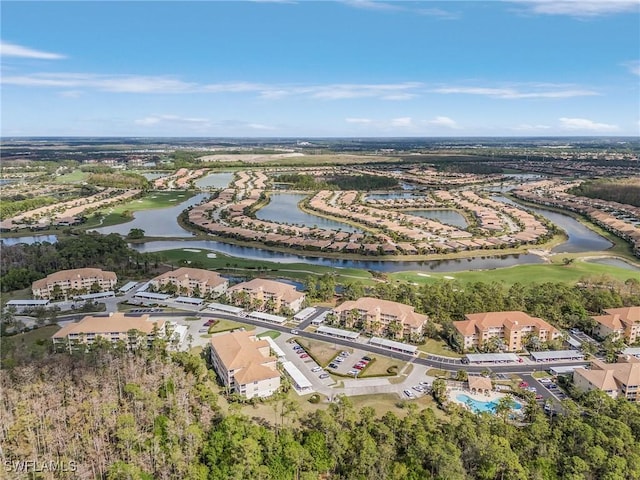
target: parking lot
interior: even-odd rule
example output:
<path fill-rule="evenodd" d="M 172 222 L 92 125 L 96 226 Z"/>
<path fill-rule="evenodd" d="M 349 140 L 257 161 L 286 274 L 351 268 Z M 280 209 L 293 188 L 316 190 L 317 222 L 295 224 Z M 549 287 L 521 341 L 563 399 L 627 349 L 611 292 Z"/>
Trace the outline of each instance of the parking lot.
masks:
<path fill-rule="evenodd" d="M 334 379 L 330 376 L 329 372 L 316 363 L 311 356 L 308 355 L 303 347 L 295 341 L 287 342 L 284 350 L 287 360 L 289 360 L 314 384 L 318 383 L 325 386 L 329 386 L 335 383 Z"/>

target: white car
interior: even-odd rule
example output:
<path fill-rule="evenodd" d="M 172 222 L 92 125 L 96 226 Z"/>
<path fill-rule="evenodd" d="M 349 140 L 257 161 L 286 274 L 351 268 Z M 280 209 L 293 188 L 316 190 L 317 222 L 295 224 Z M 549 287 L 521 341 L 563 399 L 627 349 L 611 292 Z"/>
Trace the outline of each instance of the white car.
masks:
<path fill-rule="evenodd" d="M 409 398 L 413 398 L 416 396 L 409 390 L 404 390 L 404 394 Z"/>
<path fill-rule="evenodd" d="M 316 372 L 318 372 L 322 370 L 322 367 L 318 366 L 315 367 L 310 370 L 315 373 Z"/>

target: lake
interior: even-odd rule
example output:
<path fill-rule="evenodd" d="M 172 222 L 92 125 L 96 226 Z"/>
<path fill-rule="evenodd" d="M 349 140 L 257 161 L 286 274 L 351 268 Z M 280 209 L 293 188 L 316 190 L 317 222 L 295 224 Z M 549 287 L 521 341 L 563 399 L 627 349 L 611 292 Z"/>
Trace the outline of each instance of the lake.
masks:
<path fill-rule="evenodd" d="M 195 181 L 196 188 L 213 188 L 222 189 L 227 188 L 232 181 L 234 176 L 234 172 L 220 172 L 216 173 L 212 173 L 199 179 Z"/>
<path fill-rule="evenodd" d="M 308 227 L 317 227 L 326 229 L 341 230 L 347 232 L 362 232 L 362 230 L 348 224 L 328 219 L 301 211 L 298 207 L 298 203 L 304 199 L 307 195 L 303 194 L 283 193 L 270 194 L 270 203 L 256 212 L 256 218 L 262 220 Z"/>
<path fill-rule="evenodd" d="M 176 202 L 175 206 L 167 208 L 144 210 L 133 212 L 134 220 L 121 224 L 106 227 L 96 228 L 91 230 L 102 234 L 117 233 L 125 237 L 132 228 L 139 228 L 145 231 L 146 236 L 169 237 L 191 237 L 192 233 L 184 229 L 177 223 L 177 218 L 181 212 L 190 206 L 200 203 L 203 199 L 208 198 L 210 194 L 202 193 L 194 196 L 180 203 Z"/>
<path fill-rule="evenodd" d="M 605 238 L 588 228 L 570 215 L 565 214 L 538 207 L 525 206 L 517 202 L 503 196 L 491 196 L 495 200 L 530 210 L 541 215 L 550 220 L 567 233 L 569 239 L 551 250 L 555 253 L 575 253 L 593 251 L 602 251 L 610 248 L 614 245 Z"/>
<path fill-rule="evenodd" d="M 454 210 L 438 210 L 427 209 L 423 210 L 410 210 L 403 212 L 407 214 L 421 217 L 435 220 L 441 223 L 453 226 L 462 229 L 467 229 L 468 224 L 464 216 Z"/>

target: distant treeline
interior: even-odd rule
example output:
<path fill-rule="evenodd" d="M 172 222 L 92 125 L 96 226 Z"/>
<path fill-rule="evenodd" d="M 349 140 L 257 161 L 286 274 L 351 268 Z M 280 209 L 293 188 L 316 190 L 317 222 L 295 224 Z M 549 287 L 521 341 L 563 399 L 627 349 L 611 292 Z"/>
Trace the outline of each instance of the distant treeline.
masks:
<path fill-rule="evenodd" d="M 569 190 L 569 193 L 574 195 L 583 196 L 621 203 L 640 207 L 640 179 L 598 179 L 584 182 L 580 185 Z"/>
<path fill-rule="evenodd" d="M 149 181 L 141 175 L 135 173 L 126 172 L 122 173 L 92 173 L 87 180 L 88 183 L 99 186 L 126 189 L 145 189 L 149 187 Z"/>
<path fill-rule="evenodd" d="M 283 174 L 275 178 L 275 183 L 290 183 L 293 189 L 302 190 L 336 189 L 341 190 L 357 190 L 362 191 L 398 188 L 398 180 L 389 177 L 373 175 L 343 175 L 330 178 L 328 177 L 320 180 L 311 175 L 299 174 Z"/>
<path fill-rule="evenodd" d="M 47 242 L 30 244 L 20 244 L 3 247 L 0 259 L 0 291 L 6 292 L 30 287 L 32 282 L 54 272 L 61 270 L 90 267 L 102 268 L 113 271 L 119 274 L 131 274 L 147 272 L 149 268 L 149 257 L 129 248 L 125 241 L 118 234 L 102 235 L 95 233 L 82 233 L 76 236 L 60 238 L 58 242 L 53 244 Z"/>

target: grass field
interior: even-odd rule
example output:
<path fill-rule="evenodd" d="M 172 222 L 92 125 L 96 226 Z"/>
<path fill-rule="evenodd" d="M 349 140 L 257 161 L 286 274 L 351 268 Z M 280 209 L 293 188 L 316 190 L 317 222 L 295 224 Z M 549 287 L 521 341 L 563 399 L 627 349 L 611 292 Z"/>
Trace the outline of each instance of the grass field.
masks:
<path fill-rule="evenodd" d="M 441 340 L 431 339 L 427 339 L 426 344 L 418 346 L 418 350 L 424 352 L 436 355 L 458 358 L 463 356 L 454 351 L 447 345 L 445 341 Z"/>
<path fill-rule="evenodd" d="M 223 332 L 241 328 L 244 328 L 248 330 L 252 329 L 254 327 L 249 325 L 224 319 L 217 319 L 217 322 L 210 327 L 209 328 L 208 333 L 211 334 Z"/>
<path fill-rule="evenodd" d="M 94 228 L 98 226 L 109 226 L 124 223 L 131 220 L 131 217 L 126 214 L 131 212 L 172 207 L 192 197 L 196 192 L 182 191 L 169 191 L 165 192 L 155 191 L 147 194 L 141 198 L 132 200 L 121 204 L 110 207 L 106 207 L 100 211 L 104 214 L 101 221 L 91 216 L 82 227 L 85 228 Z"/>
<path fill-rule="evenodd" d="M 208 257 L 212 252 L 205 250 L 199 252 L 189 251 L 182 249 L 174 249 L 160 252 L 163 257 L 170 263 L 177 265 L 184 261 L 190 262 L 205 268 L 232 274 L 258 274 L 268 276 L 280 276 L 302 280 L 312 275 L 335 274 L 337 281 L 341 282 L 358 280 L 364 282 L 373 283 L 372 276 L 368 271 L 348 268 L 338 268 L 326 267 L 302 263 L 280 263 L 233 257 L 215 252 L 215 257 Z"/>
<path fill-rule="evenodd" d="M 83 172 L 80 170 L 75 170 L 72 172 L 55 178 L 55 183 L 62 184 L 76 183 L 80 183 L 86 180 L 89 176 L 89 172 Z"/>
<path fill-rule="evenodd" d="M 382 376 L 391 376 L 387 371 L 390 367 L 395 366 L 398 372 L 400 372 L 404 366 L 406 362 L 383 356 L 372 356 L 373 361 L 371 361 L 363 371 L 359 378 L 375 377 Z"/>
<path fill-rule="evenodd" d="M 631 270 L 608 265 L 598 264 L 578 260 L 568 265 L 557 263 L 529 265 L 522 265 L 500 269 L 439 273 L 430 273 L 426 276 L 420 272 L 401 272 L 389 274 L 390 277 L 396 280 L 420 284 L 431 283 L 441 280 L 456 280 L 462 283 L 496 281 L 511 285 L 518 282 L 524 284 L 547 282 L 554 282 L 570 284 L 576 283 L 583 277 L 587 276 L 608 275 L 622 282 L 639 274 Z"/>
<path fill-rule="evenodd" d="M 260 338 L 266 337 L 269 337 L 273 339 L 278 338 L 281 334 L 280 332 L 272 330 L 268 330 L 270 331 L 267 331 L 256 336 Z"/>
<path fill-rule="evenodd" d="M 348 350 L 351 354 L 352 350 L 326 342 L 308 339 L 298 338 L 297 342 L 304 347 L 307 352 L 315 359 L 318 364 L 324 367 L 339 353 L 343 350 Z"/>
<path fill-rule="evenodd" d="M 56 325 L 50 325 L 12 336 L 0 338 L 0 357 L 5 358 L 6 354 L 14 349 L 20 349 L 22 354 L 29 351 L 29 356 L 37 357 L 43 355 L 48 350 L 51 345 L 51 336 L 61 328 Z"/>

